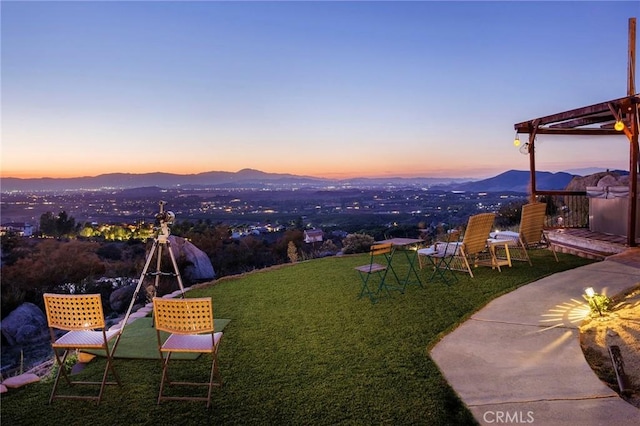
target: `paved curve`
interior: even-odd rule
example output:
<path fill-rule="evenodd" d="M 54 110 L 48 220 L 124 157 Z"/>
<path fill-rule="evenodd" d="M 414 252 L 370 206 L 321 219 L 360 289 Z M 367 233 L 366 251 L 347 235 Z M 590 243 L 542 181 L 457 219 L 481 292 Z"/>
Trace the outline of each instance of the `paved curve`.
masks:
<path fill-rule="evenodd" d="M 623 400 L 597 377 L 586 362 L 579 344 L 579 326 L 587 311 L 582 295 L 586 287 L 592 287 L 599 293 L 614 295 L 640 282 L 640 262 L 628 264 L 607 260 L 550 276 L 523 287 L 494 300 L 451 333 L 444 337 L 431 351 L 431 355 L 450 384 L 482 425 L 519 424 L 550 425 L 597 425 L 640 426 L 640 410 Z"/>

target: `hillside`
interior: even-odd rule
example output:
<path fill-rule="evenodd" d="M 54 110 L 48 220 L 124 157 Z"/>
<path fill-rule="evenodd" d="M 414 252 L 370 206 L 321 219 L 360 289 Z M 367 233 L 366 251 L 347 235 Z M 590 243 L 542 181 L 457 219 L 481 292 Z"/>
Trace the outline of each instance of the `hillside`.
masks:
<path fill-rule="evenodd" d="M 335 180 L 288 174 L 268 173 L 251 169 L 244 169 L 237 172 L 214 171 L 195 174 L 175 174 L 158 172 L 141 174 L 121 173 L 105 174 L 91 177 L 63 178 L 36 178 L 26 179 L 9 177 L 1 179 L 1 188 L 2 192 L 17 191 L 74 191 L 108 189 L 126 189 L 152 187 L 156 187 L 168 189 L 173 188 L 259 189 L 280 189 L 303 188 L 319 189 L 332 186 L 351 187 L 386 187 L 390 186 L 419 187 L 427 187 L 437 184 L 449 184 L 470 180 L 458 178 L 402 178 L 398 177 L 382 178 L 357 178 L 345 180 Z"/>
<path fill-rule="evenodd" d="M 237 172 L 214 171 L 196 174 L 185 174 L 155 173 L 137 174 L 121 173 L 105 174 L 92 177 L 62 178 L 36 178 L 32 179 L 4 178 L 0 180 L 2 192 L 19 191 L 25 192 L 36 191 L 73 191 L 111 189 L 158 188 L 168 189 L 177 188 L 204 189 L 296 189 L 305 188 L 309 189 L 344 188 L 384 188 L 388 189 L 411 188 L 428 188 L 449 191 L 486 192 L 512 192 L 525 193 L 529 192 L 530 171 L 510 170 L 485 180 L 473 180 L 466 178 L 431 178 L 427 177 L 405 178 L 398 177 L 378 178 L 356 178 L 341 180 L 336 180 L 288 174 L 268 173 L 251 169 L 244 169 Z M 559 172 L 555 173 L 540 171 L 536 173 L 537 190 L 563 190 L 575 175 L 567 172 Z"/>
<path fill-rule="evenodd" d="M 529 192 L 530 177 L 530 173 L 526 171 L 510 170 L 494 177 L 483 180 L 472 182 L 466 182 L 458 184 L 449 185 L 441 187 L 443 189 L 473 192 L 520 192 L 525 193 Z M 555 173 L 547 172 L 536 172 L 536 185 L 538 190 L 563 190 L 572 179 L 574 175 L 562 172 Z"/>

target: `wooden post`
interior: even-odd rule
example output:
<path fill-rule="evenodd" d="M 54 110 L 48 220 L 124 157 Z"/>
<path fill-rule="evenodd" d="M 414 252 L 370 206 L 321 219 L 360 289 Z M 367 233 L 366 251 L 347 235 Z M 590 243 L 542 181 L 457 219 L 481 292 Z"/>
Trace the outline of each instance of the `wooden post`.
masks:
<path fill-rule="evenodd" d="M 630 156 L 629 167 L 630 177 L 629 200 L 628 211 L 627 242 L 629 247 L 636 247 L 636 224 L 638 197 L 638 168 L 640 164 L 640 160 L 638 144 L 638 104 L 632 102 L 630 109 L 626 114 L 630 121 L 630 130 L 631 136 L 629 137 L 630 147 Z M 635 96 L 635 64 L 636 32 L 636 18 L 629 18 L 628 76 L 628 96 Z"/>
<path fill-rule="evenodd" d="M 629 29 L 628 64 L 628 90 L 627 95 L 631 96 L 635 95 L 635 62 L 636 28 L 636 18 L 629 18 Z"/>
<path fill-rule="evenodd" d="M 532 127 L 531 124 L 529 129 L 528 150 L 530 166 L 530 179 L 531 187 L 530 202 L 534 204 L 537 200 L 536 172 L 535 157 L 535 147 L 534 143 L 537 132 L 538 120 L 535 120 Z"/>

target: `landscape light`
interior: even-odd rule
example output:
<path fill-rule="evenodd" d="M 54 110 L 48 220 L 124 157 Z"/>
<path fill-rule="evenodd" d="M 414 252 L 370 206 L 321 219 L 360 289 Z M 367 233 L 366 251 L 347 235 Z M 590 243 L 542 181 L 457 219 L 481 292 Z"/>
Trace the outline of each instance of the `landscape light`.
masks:
<path fill-rule="evenodd" d="M 588 301 L 591 313 L 594 314 L 597 312 L 600 318 L 604 319 L 603 312 L 608 312 L 609 308 L 613 301 L 605 295 L 596 293 L 591 286 L 585 289 L 585 294 L 584 298 Z"/>

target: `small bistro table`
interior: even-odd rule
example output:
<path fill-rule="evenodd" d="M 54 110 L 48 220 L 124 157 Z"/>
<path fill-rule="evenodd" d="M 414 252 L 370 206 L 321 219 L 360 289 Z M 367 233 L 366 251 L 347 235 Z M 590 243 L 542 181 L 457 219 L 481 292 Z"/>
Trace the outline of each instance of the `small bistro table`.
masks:
<path fill-rule="evenodd" d="M 389 262 L 391 262 L 397 251 L 404 252 L 409 265 L 409 268 L 404 279 L 399 279 L 399 287 L 391 289 L 399 290 L 403 294 L 407 285 L 417 285 L 422 287 L 422 283 L 417 270 L 416 271 L 417 253 L 417 248 L 425 242 L 421 239 L 405 238 L 392 238 L 375 242 L 378 244 L 391 243 L 393 246 L 393 251 Z"/>

